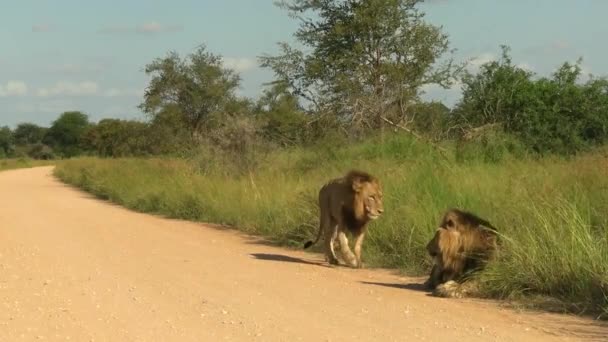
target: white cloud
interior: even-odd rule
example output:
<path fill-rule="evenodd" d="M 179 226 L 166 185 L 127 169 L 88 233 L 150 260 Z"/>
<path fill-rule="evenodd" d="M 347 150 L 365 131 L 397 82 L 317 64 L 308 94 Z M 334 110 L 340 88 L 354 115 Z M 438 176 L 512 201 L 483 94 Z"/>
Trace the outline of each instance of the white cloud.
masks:
<path fill-rule="evenodd" d="M 586 82 L 590 80 L 593 72 L 590 66 L 585 64 L 581 64 L 579 65 L 580 69 L 580 72 L 579 81 L 584 82 Z M 555 67 L 552 72 L 554 72 L 558 71 L 561 66 L 561 64 L 559 67 Z M 574 68 L 574 65 L 572 65 L 572 68 Z"/>
<path fill-rule="evenodd" d="M 583 75 L 587 75 L 592 73 L 592 70 L 590 66 L 583 64 L 581 66 L 581 74 Z"/>
<path fill-rule="evenodd" d="M 456 81 L 452 86 L 447 89 L 442 88 L 442 87 L 436 84 L 428 84 L 421 87 L 422 94 L 422 98 L 428 101 L 432 100 L 436 101 L 440 101 L 448 106 L 452 106 L 456 104 L 461 95 L 461 89 L 462 83 Z"/>
<path fill-rule="evenodd" d="M 72 101 L 61 99 L 46 99 L 39 102 L 35 102 L 29 101 L 26 103 L 20 103 L 16 105 L 16 111 L 23 113 L 59 113 L 76 108 L 76 107 Z"/>
<path fill-rule="evenodd" d="M 138 26 L 135 30 L 141 33 L 156 33 L 164 31 L 162 25 L 156 22 L 150 22 Z"/>
<path fill-rule="evenodd" d="M 144 93 L 143 88 L 124 88 L 116 87 L 102 88 L 97 82 L 91 81 L 74 82 L 66 81 L 59 81 L 51 85 L 36 88 L 33 95 L 37 97 L 46 98 L 75 97 L 90 96 L 111 97 L 109 98 L 124 97 L 142 97 Z M 28 94 L 28 86 L 23 81 L 9 81 L 4 85 L 0 83 L 0 97 L 17 96 L 23 96 Z"/>
<path fill-rule="evenodd" d="M 4 85 L 0 84 L 0 97 L 22 96 L 26 95 L 28 91 L 28 87 L 26 83 L 22 81 L 9 81 Z"/>
<path fill-rule="evenodd" d="M 99 91 L 99 87 L 97 83 L 90 81 L 85 81 L 77 83 L 70 82 L 66 81 L 61 81 L 50 87 L 42 88 L 38 89 L 36 95 L 40 97 L 61 96 L 85 96 L 96 95 Z"/>
<path fill-rule="evenodd" d="M 529 54 L 535 55 L 540 54 L 551 54 L 562 53 L 565 51 L 572 50 L 573 48 L 570 42 L 563 40 L 555 40 L 555 41 L 539 45 L 529 47 L 523 50 L 524 53 Z"/>
<path fill-rule="evenodd" d="M 88 72 L 100 72 L 107 69 L 107 65 L 99 64 L 81 64 L 68 63 L 64 64 L 47 67 L 47 71 L 54 72 L 66 74 L 80 74 Z"/>
<path fill-rule="evenodd" d="M 555 50 L 565 50 L 570 48 L 572 46 L 566 41 L 559 40 L 557 41 L 553 41 L 555 42 L 551 43 L 550 47 Z"/>
<path fill-rule="evenodd" d="M 127 33 L 132 30 L 131 28 L 124 26 L 107 26 L 109 27 L 105 27 L 98 30 L 98 33 L 107 34 L 114 34 Z"/>
<path fill-rule="evenodd" d="M 103 92 L 103 96 L 108 97 L 139 97 L 143 96 L 143 91 L 138 89 L 127 89 L 113 88 L 109 88 Z"/>
<path fill-rule="evenodd" d="M 479 68 L 481 65 L 497 60 L 496 56 L 492 53 L 484 53 L 480 55 L 473 58 L 468 62 L 470 66 Z"/>
<path fill-rule="evenodd" d="M 39 33 L 46 32 L 50 32 L 52 28 L 51 27 L 49 24 L 37 24 L 32 26 L 32 32 Z"/>
<path fill-rule="evenodd" d="M 130 116 L 134 113 L 137 112 L 137 108 L 134 106 L 132 107 L 128 106 L 113 106 L 105 108 L 104 109 L 100 111 L 100 115 L 105 118 L 109 117 L 118 118 L 126 118 Z"/>
<path fill-rule="evenodd" d="M 164 33 L 169 33 L 181 31 L 183 30 L 183 27 L 178 25 L 164 25 L 153 21 L 134 26 L 135 27 L 122 25 L 105 27 L 98 30 L 98 33 L 109 34 L 123 34 L 134 33 L 150 35 Z"/>
<path fill-rule="evenodd" d="M 167 32 L 177 32 L 183 29 L 181 26 L 175 25 L 170 25 L 164 26 L 157 22 L 150 22 L 142 24 L 136 27 L 136 32 L 141 33 L 147 34 L 151 34 Z"/>
<path fill-rule="evenodd" d="M 228 57 L 223 59 L 224 65 L 225 66 L 234 70 L 238 72 L 242 72 L 250 70 L 256 67 L 257 65 L 255 60 L 248 58 L 234 58 Z"/>
<path fill-rule="evenodd" d="M 493 61 L 497 61 L 498 59 L 496 55 L 492 53 L 483 53 L 479 55 L 470 59 L 468 63 L 467 68 L 470 72 L 475 73 L 479 72 L 481 66 L 485 64 Z M 517 67 L 530 72 L 536 70 L 533 66 L 527 62 L 521 62 L 516 65 Z"/>
<path fill-rule="evenodd" d="M 526 62 L 523 62 L 518 64 L 515 66 L 526 71 L 531 72 L 535 70 L 533 66 Z"/>
<path fill-rule="evenodd" d="M 474 73 L 474 74 L 479 72 L 482 65 L 497 60 L 497 58 L 495 54 L 488 52 L 481 54 L 477 56 L 469 57 L 468 60 L 467 64 L 465 67 L 469 72 Z"/>
<path fill-rule="evenodd" d="M 468 63 L 467 68 L 469 72 L 476 73 L 480 71 L 481 66 L 485 64 L 490 62 L 497 61 L 498 57 L 492 53 L 487 52 L 479 55 L 470 59 Z M 536 70 L 530 63 L 524 61 L 517 64 L 516 63 L 516 67 L 531 72 Z"/>

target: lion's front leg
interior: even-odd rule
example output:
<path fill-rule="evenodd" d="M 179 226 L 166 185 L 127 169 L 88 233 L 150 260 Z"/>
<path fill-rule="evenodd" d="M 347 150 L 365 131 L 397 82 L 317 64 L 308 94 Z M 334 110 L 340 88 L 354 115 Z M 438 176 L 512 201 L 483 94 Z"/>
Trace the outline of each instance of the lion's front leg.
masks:
<path fill-rule="evenodd" d="M 356 258 L 358 268 L 363 268 L 362 259 L 361 261 L 362 244 L 366 234 L 366 233 L 365 229 L 360 232 L 355 237 L 354 253 Z"/>
<path fill-rule="evenodd" d="M 434 263 L 428 279 L 427 280 L 424 284 L 426 288 L 431 290 L 435 289 L 438 284 L 439 284 L 442 277 L 442 270 L 439 264 L 438 263 Z"/>
<path fill-rule="evenodd" d="M 357 258 L 356 257 L 351 250 L 348 243 L 348 239 L 342 225 L 338 225 L 338 237 L 340 245 L 340 252 L 346 263 L 352 267 L 357 268 L 358 266 Z"/>

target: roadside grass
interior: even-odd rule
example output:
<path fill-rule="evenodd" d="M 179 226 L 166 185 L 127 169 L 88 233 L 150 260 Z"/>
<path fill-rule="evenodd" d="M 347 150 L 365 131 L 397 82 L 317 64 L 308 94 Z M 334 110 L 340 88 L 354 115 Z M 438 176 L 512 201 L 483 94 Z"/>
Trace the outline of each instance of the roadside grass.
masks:
<path fill-rule="evenodd" d="M 52 165 L 56 163 L 56 161 L 48 160 L 37 160 L 26 158 L 18 158 L 16 159 L 0 159 L 0 171 L 15 169 L 36 167 L 37 166 L 41 166 Z"/>
<path fill-rule="evenodd" d="M 465 208 L 489 220 L 500 230 L 502 245 L 499 259 L 481 275 L 484 294 L 489 297 L 506 299 L 547 298 L 562 311 L 608 315 L 608 157 L 598 152 L 569 159 L 553 157 L 534 159 L 502 155 L 498 158 L 469 158 L 463 161 L 442 158 L 436 151 L 405 136 L 392 135 L 348 146 L 332 144 L 310 148 L 297 148 L 271 153 L 261 157 L 257 168 L 249 172 L 233 172 L 230 165 L 216 161 L 204 153 L 189 159 L 153 158 L 97 159 L 85 158 L 64 161 L 55 170 L 55 174 L 65 182 L 81 188 L 97 196 L 139 211 L 159 214 L 170 217 L 229 225 L 248 233 L 263 235 L 276 244 L 296 248 L 315 235 L 318 223 L 317 191 L 329 179 L 344 174 L 350 167 L 365 170 L 379 177 L 383 183 L 385 198 L 385 215 L 371 224 L 363 249 L 364 262 L 369 266 L 397 268 L 408 274 L 419 275 L 427 273 L 431 264 L 424 247 L 432 235 L 442 213 L 450 207 Z"/>

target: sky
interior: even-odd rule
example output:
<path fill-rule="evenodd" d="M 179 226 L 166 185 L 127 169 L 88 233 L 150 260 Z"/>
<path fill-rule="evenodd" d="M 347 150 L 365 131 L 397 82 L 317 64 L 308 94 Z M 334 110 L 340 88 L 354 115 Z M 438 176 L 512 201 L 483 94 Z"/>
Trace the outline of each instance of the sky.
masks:
<path fill-rule="evenodd" d="M 273 78 L 272 72 L 258 67 L 257 56 L 277 53 L 277 41 L 291 42 L 298 23 L 273 4 L 273 0 L 131 0 L 127 1 L 45 0 L 0 1 L 3 5 L 0 17 L 0 125 L 13 126 L 24 121 L 47 126 L 64 111 L 77 110 L 85 112 L 95 122 L 106 117 L 145 119 L 138 107 L 148 80 L 143 70 L 146 64 L 174 50 L 184 57 L 203 43 L 212 52 L 223 56 L 226 65 L 240 72 L 242 78 L 241 95 L 256 98 L 263 89 L 262 85 Z M 442 27 L 449 37 L 456 61 L 468 60 L 472 69 L 499 56 L 501 43 L 510 46 L 514 63 L 544 76 L 549 74 L 565 61 L 575 62 L 578 57 L 583 57 L 583 72 L 608 77 L 608 45 L 602 43 L 608 34 L 604 18 L 608 10 L 608 0 L 429 0 L 421 7 L 430 23 Z M 425 98 L 439 100 L 451 106 L 460 96 L 459 86 L 445 91 L 431 86 L 426 88 Z"/>

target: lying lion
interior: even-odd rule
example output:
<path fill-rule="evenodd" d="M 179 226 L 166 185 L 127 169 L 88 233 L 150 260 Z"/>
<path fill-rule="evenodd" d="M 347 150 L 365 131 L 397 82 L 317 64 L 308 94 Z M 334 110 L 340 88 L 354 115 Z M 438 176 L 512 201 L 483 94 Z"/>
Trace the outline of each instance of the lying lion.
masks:
<path fill-rule="evenodd" d="M 433 291 L 434 295 L 442 297 L 454 297 L 458 298 L 466 296 L 477 291 L 476 282 L 467 280 L 469 275 L 484 268 L 488 261 L 494 258 L 497 247 L 497 238 L 496 229 L 487 221 L 478 217 L 474 214 L 456 209 L 450 209 L 444 215 L 441 223 L 434 236 L 425 247 L 434 260 L 434 264 L 429 279 L 425 282 L 425 286 Z"/>

